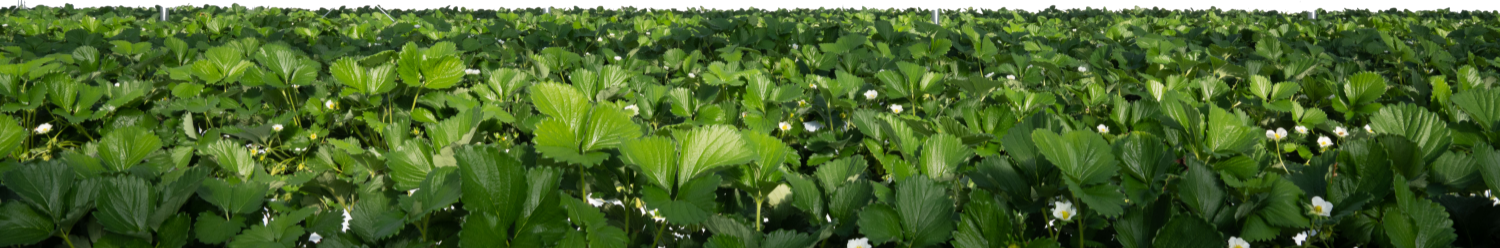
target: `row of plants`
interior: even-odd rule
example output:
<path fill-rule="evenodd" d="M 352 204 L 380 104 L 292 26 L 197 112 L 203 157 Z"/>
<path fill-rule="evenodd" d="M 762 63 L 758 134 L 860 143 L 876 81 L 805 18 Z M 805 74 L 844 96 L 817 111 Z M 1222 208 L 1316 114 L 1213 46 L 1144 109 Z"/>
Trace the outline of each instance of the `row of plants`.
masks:
<path fill-rule="evenodd" d="M 1311 14 L 1231 10 L 943 10 L 935 24 L 929 11 L 912 9 L 723 10 L 593 9 L 405 10 L 366 7 L 312 10 L 235 6 L 169 7 L 166 22 L 155 8 L 44 6 L 0 12 L 0 247 L 721 247 L 725 248 L 888 247 L 1489 247 L 1500 240 L 1500 151 L 1500 91 L 1495 84 L 1500 57 L 1500 12 L 1321 10 Z"/>

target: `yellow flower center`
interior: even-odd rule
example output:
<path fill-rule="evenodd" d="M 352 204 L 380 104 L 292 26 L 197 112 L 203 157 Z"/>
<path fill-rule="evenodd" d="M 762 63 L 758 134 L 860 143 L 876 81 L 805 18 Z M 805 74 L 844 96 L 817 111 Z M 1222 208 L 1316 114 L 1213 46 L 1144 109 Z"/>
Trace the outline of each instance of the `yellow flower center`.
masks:
<path fill-rule="evenodd" d="M 1233 247 L 1236 248 L 1245 248 L 1241 245 L 1237 244 Z"/>
<path fill-rule="evenodd" d="M 1314 206 L 1314 211 L 1317 213 L 1323 213 L 1323 207 L 1321 206 Z"/>
<path fill-rule="evenodd" d="M 1065 220 L 1070 219 L 1070 212 L 1066 211 L 1061 211 L 1062 214 L 1062 218 Z"/>

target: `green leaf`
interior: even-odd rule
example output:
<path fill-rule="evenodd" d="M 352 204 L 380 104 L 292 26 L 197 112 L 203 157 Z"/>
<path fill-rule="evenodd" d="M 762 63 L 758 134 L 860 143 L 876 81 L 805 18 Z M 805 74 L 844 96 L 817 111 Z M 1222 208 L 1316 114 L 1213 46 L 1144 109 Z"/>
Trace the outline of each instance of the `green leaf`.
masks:
<path fill-rule="evenodd" d="M 130 234 L 137 234 L 150 231 L 147 220 L 150 215 L 155 198 L 154 192 L 145 180 L 133 177 L 118 177 L 109 179 L 98 196 L 96 201 L 99 208 L 95 216 L 99 222 L 105 229 L 116 232 Z"/>
<path fill-rule="evenodd" d="M 1482 79 L 1479 74 L 1479 70 L 1470 65 L 1465 65 L 1456 70 L 1459 85 L 1461 90 L 1468 91 L 1472 89 L 1477 89 L 1486 88 Z"/>
<path fill-rule="evenodd" d="M 1457 237 L 1453 225 L 1453 221 L 1445 208 L 1441 205 L 1428 199 L 1415 196 L 1406 183 L 1406 178 L 1398 175 L 1393 180 L 1397 205 L 1392 211 L 1387 211 L 1383 222 L 1387 235 L 1390 235 L 1392 244 L 1396 247 L 1410 248 L 1425 247 L 1450 247 Z"/>
<path fill-rule="evenodd" d="M 157 236 L 158 247 L 167 248 L 177 248 L 186 245 L 191 239 L 192 222 L 190 214 L 184 212 L 180 212 L 165 220 L 157 231 Z"/>
<path fill-rule="evenodd" d="M 1411 104 L 1399 104 L 1399 105 L 1384 107 L 1371 118 L 1370 127 L 1377 133 L 1387 133 L 1399 135 L 1407 138 L 1420 147 L 1423 155 L 1423 163 L 1434 160 L 1447 150 L 1452 138 L 1446 122 L 1437 114 L 1428 111 L 1422 107 Z"/>
<path fill-rule="evenodd" d="M 15 246 L 19 245 L 24 246 L 34 244 L 50 237 L 54 227 L 54 223 L 46 217 L 33 211 L 29 206 L 15 202 L 7 202 L 0 206 L 0 232 L 5 234 L 0 236 L 0 246 Z"/>
<path fill-rule="evenodd" d="M 392 236 L 401 230 L 405 225 L 404 213 L 399 209 L 393 208 L 394 204 L 382 194 L 376 193 L 361 194 L 361 198 L 355 204 L 351 213 L 352 218 L 349 222 L 349 231 L 356 234 L 368 242 L 373 243 Z"/>
<path fill-rule="evenodd" d="M 1223 247 L 1227 246 L 1227 239 L 1222 236 L 1212 225 L 1202 219 L 1188 215 L 1175 215 L 1163 228 L 1159 230 L 1155 239 L 1153 247 Z"/>
<path fill-rule="evenodd" d="M 262 202 L 268 189 L 266 185 L 258 182 L 241 182 L 236 184 L 232 184 L 224 179 L 214 178 L 203 181 L 202 187 L 198 189 L 198 196 L 204 200 L 230 213 L 250 213 L 259 210 Z"/>
<path fill-rule="evenodd" d="M 493 212 L 487 211 L 470 213 L 465 219 L 460 230 L 459 237 L 460 246 L 467 247 L 510 247 L 508 243 L 510 220 L 496 216 Z"/>
<path fill-rule="evenodd" d="M 661 216 L 671 223 L 687 225 L 697 224 L 710 217 L 715 204 L 713 192 L 721 181 L 718 176 L 712 175 L 691 180 L 682 185 L 675 196 L 663 189 L 654 187 L 647 187 L 643 193 L 643 198 L 648 208 L 656 209 Z"/>
<path fill-rule="evenodd" d="M 877 245 L 893 241 L 900 241 L 902 238 L 902 226 L 901 219 L 894 209 L 884 204 L 869 205 L 860 214 L 858 223 L 860 233 L 868 237 L 872 245 Z"/>
<path fill-rule="evenodd" d="M 1306 216 L 1306 212 L 1302 206 L 1306 203 L 1303 199 L 1304 192 L 1289 180 L 1281 179 L 1276 179 L 1259 212 L 1264 217 L 1266 222 L 1272 225 L 1283 227 L 1300 228 L 1306 227 L 1310 225 L 1310 221 Z"/>
<path fill-rule="evenodd" d="M 1239 117 L 1222 109 L 1215 107 L 1211 107 L 1208 124 L 1204 134 L 1206 135 L 1205 146 L 1209 151 L 1218 152 L 1241 152 L 1250 149 L 1253 145 L 1262 140 L 1264 130 L 1257 127 L 1247 126 L 1243 120 Z"/>
<path fill-rule="evenodd" d="M 429 89 L 445 89 L 455 85 L 463 78 L 465 66 L 459 58 L 450 56 L 433 62 L 422 68 L 422 76 L 424 77 L 423 86 Z"/>
<path fill-rule="evenodd" d="M 1118 169 L 1111 148 L 1098 133 L 1080 130 L 1071 131 L 1061 136 L 1049 130 L 1044 129 L 1032 131 L 1032 139 L 1036 144 L 1038 149 L 1045 157 L 1059 168 L 1069 181 L 1081 186 L 1105 182 L 1115 175 Z"/>
<path fill-rule="evenodd" d="M 219 166 L 223 169 L 235 175 L 243 178 L 251 175 L 259 166 L 252 157 L 248 150 L 234 142 L 235 141 L 225 140 L 220 140 L 203 150 L 214 158 Z"/>
<path fill-rule="evenodd" d="M 1495 130 L 1500 122 L 1500 89 L 1475 89 L 1461 92 L 1452 96 L 1452 102 L 1482 128 L 1486 130 Z"/>
<path fill-rule="evenodd" d="M 428 173 L 415 192 L 412 193 L 412 198 L 414 202 L 413 209 L 407 209 L 410 218 L 413 215 L 422 215 L 446 208 L 457 202 L 461 195 L 461 180 L 456 168 L 452 167 L 440 167 Z M 420 216 L 413 216 L 419 220 Z"/>
<path fill-rule="evenodd" d="M 162 147 L 161 140 L 150 131 L 135 126 L 117 129 L 106 135 L 99 141 L 98 155 L 107 167 L 116 172 L 124 171 L 135 165 L 140 164 L 147 155 L 158 150 Z"/>
<path fill-rule="evenodd" d="M 705 173 L 711 172 L 722 167 L 748 162 L 754 159 L 754 153 L 747 147 L 743 138 L 733 127 L 721 125 L 712 125 L 698 128 L 688 132 L 682 137 L 681 146 L 681 155 L 678 163 L 679 169 L 677 176 L 678 183 L 682 184 Z"/>
<path fill-rule="evenodd" d="M 915 177 L 902 182 L 898 185 L 896 195 L 897 211 L 900 215 L 903 232 L 908 239 L 908 247 L 925 247 L 947 241 L 952 233 L 954 226 L 952 215 L 955 211 L 943 185 L 929 179 L 919 177 Z"/>
<path fill-rule="evenodd" d="M 1253 75 L 1250 80 L 1250 88 L 1251 92 L 1260 98 L 1264 100 L 1271 100 L 1269 97 L 1273 89 L 1273 85 L 1269 79 L 1261 75 Z"/>
<path fill-rule="evenodd" d="M 390 178 L 395 182 L 394 189 L 399 190 L 410 190 L 418 187 L 435 167 L 433 160 L 434 150 L 425 143 L 419 140 L 407 140 L 402 145 L 394 148 L 391 152 L 387 153 L 387 163 L 391 171 Z"/>
<path fill-rule="evenodd" d="M 1200 161 L 1194 158 L 1187 158 L 1187 169 L 1183 174 L 1181 183 L 1174 184 L 1180 197 L 1187 207 L 1197 213 L 1200 218 L 1211 218 L 1216 215 L 1219 208 L 1223 203 L 1225 195 L 1216 173 Z"/>
<path fill-rule="evenodd" d="M 921 158 L 923 166 L 922 169 L 923 173 L 936 180 L 945 181 L 953 179 L 957 173 L 964 160 L 973 155 L 973 150 L 966 146 L 956 137 L 952 135 L 944 133 L 940 133 L 928 138 L 923 147 Z"/>
<path fill-rule="evenodd" d="M 1492 192 L 1500 192 L 1500 151 L 1497 151 L 1489 145 L 1484 143 L 1480 143 L 1474 147 L 1473 157 L 1480 173 Z"/>
<path fill-rule="evenodd" d="M 49 163 L 35 163 L 17 168 L 5 174 L 4 181 L 6 187 L 20 197 L 21 201 L 51 217 L 48 222 L 57 222 L 67 214 L 66 195 L 72 188 L 75 175 L 70 167 Z"/>
<path fill-rule="evenodd" d="M 1116 141 L 1113 147 L 1113 151 L 1120 159 L 1122 167 L 1128 174 L 1143 182 L 1155 180 L 1156 176 L 1168 167 L 1162 160 L 1171 157 L 1170 153 L 1166 151 L 1167 146 L 1158 138 L 1148 133 L 1142 132 L 1134 132 Z"/>
<path fill-rule="evenodd" d="M 222 243 L 239 233 L 244 226 L 244 218 L 236 216 L 232 219 L 226 219 L 222 216 L 208 212 L 203 212 L 198 217 L 194 226 L 194 232 L 198 241 L 208 244 L 217 244 Z"/>
<path fill-rule="evenodd" d="M 651 136 L 640 139 L 628 141 L 619 149 L 624 163 L 636 165 L 642 173 L 651 182 L 662 188 L 673 188 L 676 184 L 677 167 L 675 163 L 676 149 L 672 140 L 664 137 L 656 136 Z"/>
<path fill-rule="evenodd" d="M 1373 72 L 1361 72 L 1349 77 L 1348 83 L 1343 86 L 1345 97 L 1353 107 L 1367 104 L 1379 99 L 1384 93 L 1387 87 L 1386 80 L 1378 74 Z"/>
<path fill-rule="evenodd" d="M 490 218 L 496 218 L 490 224 L 507 225 L 516 219 L 527 197 L 527 184 L 523 168 L 519 161 L 493 147 L 464 146 L 455 149 L 455 155 L 460 171 L 462 194 L 465 209 L 474 212 L 489 212 L 493 214 Z"/>
<path fill-rule="evenodd" d="M 1461 153 L 1455 153 L 1450 151 L 1444 153 L 1430 165 L 1434 181 L 1453 188 L 1466 188 L 1471 184 L 1482 179 L 1482 174 L 1479 170 L 1479 164 L 1469 155 Z"/>
<path fill-rule="evenodd" d="M 9 156 L 14 149 L 19 147 L 29 133 L 29 128 L 19 126 L 17 122 L 12 118 L 7 116 L 5 117 L 0 117 L 0 157 Z"/>

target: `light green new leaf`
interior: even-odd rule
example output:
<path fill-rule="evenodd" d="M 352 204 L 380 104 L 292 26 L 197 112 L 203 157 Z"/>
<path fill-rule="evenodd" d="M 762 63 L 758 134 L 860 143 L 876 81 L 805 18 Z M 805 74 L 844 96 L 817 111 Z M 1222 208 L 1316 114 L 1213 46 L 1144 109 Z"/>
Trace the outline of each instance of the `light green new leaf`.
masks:
<path fill-rule="evenodd" d="M 640 128 L 630 120 L 630 116 L 621 109 L 617 109 L 606 103 L 593 108 L 586 125 L 581 127 L 579 134 L 581 148 L 584 152 L 616 147 L 623 142 L 630 139 L 635 139 L 641 136 Z"/>
<path fill-rule="evenodd" d="M 47 217 L 35 212 L 29 207 L 23 204 L 16 202 L 7 202 L 0 206 L 0 233 L 5 234 L 0 236 L 0 246 L 15 246 L 19 245 L 24 246 L 34 244 L 50 237 L 54 227 L 54 223 Z"/>
<path fill-rule="evenodd" d="M 95 216 L 101 225 L 108 230 L 121 233 L 141 233 L 150 231 L 147 221 L 155 199 L 154 192 L 145 180 L 134 177 L 116 177 L 108 180 L 104 187 L 97 197 L 98 210 Z"/>
<path fill-rule="evenodd" d="M 1059 168 L 1069 181 L 1083 186 L 1106 182 L 1115 175 L 1118 169 L 1116 160 L 1109 145 L 1098 133 L 1080 130 L 1071 131 L 1061 136 L 1048 129 L 1034 130 L 1031 136 L 1038 149 L 1045 157 Z"/>
<path fill-rule="evenodd" d="M 124 171 L 135 165 L 140 164 L 146 156 L 162 147 L 161 140 L 151 131 L 135 126 L 117 129 L 106 135 L 100 141 L 97 154 L 108 168 L 116 172 Z"/>
<path fill-rule="evenodd" d="M 754 159 L 754 154 L 747 146 L 742 136 L 733 127 L 721 125 L 712 125 L 692 130 L 682 137 L 680 159 L 678 163 L 680 167 L 676 178 L 679 184 L 685 183 L 701 174 L 707 173 L 723 167 L 748 162 Z"/>
<path fill-rule="evenodd" d="M 1388 133 L 1403 136 L 1417 144 L 1421 149 L 1424 158 L 1423 162 L 1431 161 L 1447 150 L 1452 138 L 1446 122 L 1438 114 L 1430 112 L 1421 106 L 1410 104 L 1400 104 L 1393 106 L 1387 106 L 1371 117 L 1370 127 L 1377 133 Z"/>
<path fill-rule="evenodd" d="M 953 179 L 964 160 L 973 155 L 973 150 L 963 144 L 961 140 L 954 136 L 946 133 L 941 133 L 929 137 L 923 146 L 921 154 L 922 168 L 923 173 L 936 180 L 945 181 Z"/>

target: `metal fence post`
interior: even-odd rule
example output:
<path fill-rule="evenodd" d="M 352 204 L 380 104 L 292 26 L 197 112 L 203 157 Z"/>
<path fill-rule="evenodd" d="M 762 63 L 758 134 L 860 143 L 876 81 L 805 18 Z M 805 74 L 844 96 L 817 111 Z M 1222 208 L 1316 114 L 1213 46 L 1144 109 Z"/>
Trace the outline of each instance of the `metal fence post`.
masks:
<path fill-rule="evenodd" d="M 164 22 L 168 20 L 168 12 L 165 8 L 165 6 L 159 6 L 160 11 L 161 15 L 160 19 Z"/>
<path fill-rule="evenodd" d="M 941 25 L 939 18 L 939 9 L 932 9 L 932 21 L 934 24 Z"/>

